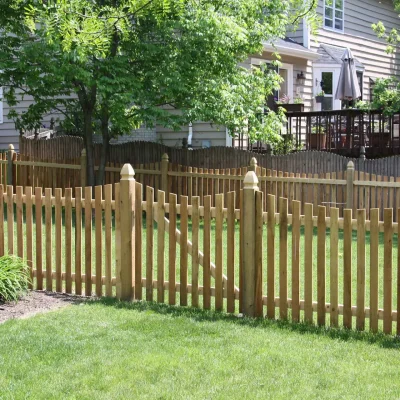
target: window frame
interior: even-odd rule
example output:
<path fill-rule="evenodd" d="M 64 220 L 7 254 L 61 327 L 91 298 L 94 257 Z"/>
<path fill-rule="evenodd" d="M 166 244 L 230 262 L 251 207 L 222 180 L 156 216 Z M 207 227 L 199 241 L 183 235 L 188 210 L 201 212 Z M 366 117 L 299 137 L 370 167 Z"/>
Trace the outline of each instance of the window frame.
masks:
<path fill-rule="evenodd" d="M 342 29 L 339 29 L 335 28 L 336 10 L 335 4 L 336 6 L 336 0 L 332 0 L 333 2 L 332 10 L 332 27 L 329 27 L 325 25 L 326 13 L 326 9 L 327 5 L 326 4 L 326 0 L 324 0 L 323 5 L 323 28 L 327 30 L 333 31 L 335 32 L 344 33 L 344 29 L 345 11 L 345 0 L 341 0 L 343 5 L 342 10 L 337 10 L 342 12 Z"/>

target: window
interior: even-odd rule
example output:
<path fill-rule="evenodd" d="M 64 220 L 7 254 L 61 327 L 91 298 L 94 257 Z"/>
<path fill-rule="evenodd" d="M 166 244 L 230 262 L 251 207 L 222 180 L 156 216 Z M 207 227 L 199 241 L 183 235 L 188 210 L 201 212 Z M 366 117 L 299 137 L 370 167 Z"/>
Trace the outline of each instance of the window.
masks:
<path fill-rule="evenodd" d="M 333 96 L 333 72 L 322 72 L 321 75 L 321 87 L 325 94 L 324 95 L 323 100 L 321 106 L 321 110 L 333 110 L 334 99 Z"/>
<path fill-rule="evenodd" d="M 326 28 L 335 30 L 343 32 L 344 28 L 344 0 L 325 0 L 324 5 L 324 27 Z"/>

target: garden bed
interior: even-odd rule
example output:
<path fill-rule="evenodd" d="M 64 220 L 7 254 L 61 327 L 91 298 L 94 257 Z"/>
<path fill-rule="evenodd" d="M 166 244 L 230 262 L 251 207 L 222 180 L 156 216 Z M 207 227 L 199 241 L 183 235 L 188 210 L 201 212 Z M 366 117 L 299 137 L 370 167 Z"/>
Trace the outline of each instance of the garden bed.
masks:
<path fill-rule="evenodd" d="M 73 303 L 82 302 L 83 298 L 76 296 L 58 293 L 53 293 L 42 291 L 30 291 L 22 298 L 17 302 L 0 303 L 0 324 L 11 319 L 22 318 L 26 318 L 37 314 L 61 308 Z"/>

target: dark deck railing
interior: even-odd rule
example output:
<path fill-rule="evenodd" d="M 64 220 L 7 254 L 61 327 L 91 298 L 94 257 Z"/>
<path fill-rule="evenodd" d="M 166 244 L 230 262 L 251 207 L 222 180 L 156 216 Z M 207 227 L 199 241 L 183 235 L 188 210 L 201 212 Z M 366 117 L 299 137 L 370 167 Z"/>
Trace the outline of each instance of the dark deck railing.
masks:
<path fill-rule="evenodd" d="M 296 144 L 301 146 L 303 150 L 319 150 L 331 152 L 346 156 L 359 157 L 362 146 L 365 150 L 366 158 L 373 158 L 400 154 L 400 141 L 399 128 L 400 112 L 389 116 L 380 111 L 367 111 L 351 110 L 341 110 L 314 112 L 295 112 L 287 113 L 287 126 L 283 133 L 291 135 Z M 265 153 L 269 147 L 261 142 L 251 143 L 244 137 L 238 137 L 235 142 L 236 147 Z"/>

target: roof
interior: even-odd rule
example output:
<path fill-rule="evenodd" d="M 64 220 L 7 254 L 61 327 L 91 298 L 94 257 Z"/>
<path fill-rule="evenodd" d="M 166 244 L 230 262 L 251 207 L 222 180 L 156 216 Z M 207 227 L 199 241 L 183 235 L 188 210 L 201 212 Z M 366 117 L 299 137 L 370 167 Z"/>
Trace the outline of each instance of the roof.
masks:
<path fill-rule="evenodd" d="M 319 58 L 313 64 L 337 64 L 342 65 L 342 57 L 347 47 L 343 47 L 321 44 L 317 51 Z M 354 58 L 356 68 L 361 69 L 365 68 L 363 64 L 356 58 Z"/>
<path fill-rule="evenodd" d="M 307 59 L 314 60 L 318 58 L 318 54 L 316 52 L 309 49 L 289 38 L 274 38 L 276 39 L 264 43 L 264 50 L 273 52 L 277 51 L 281 54 L 296 57 Z"/>

